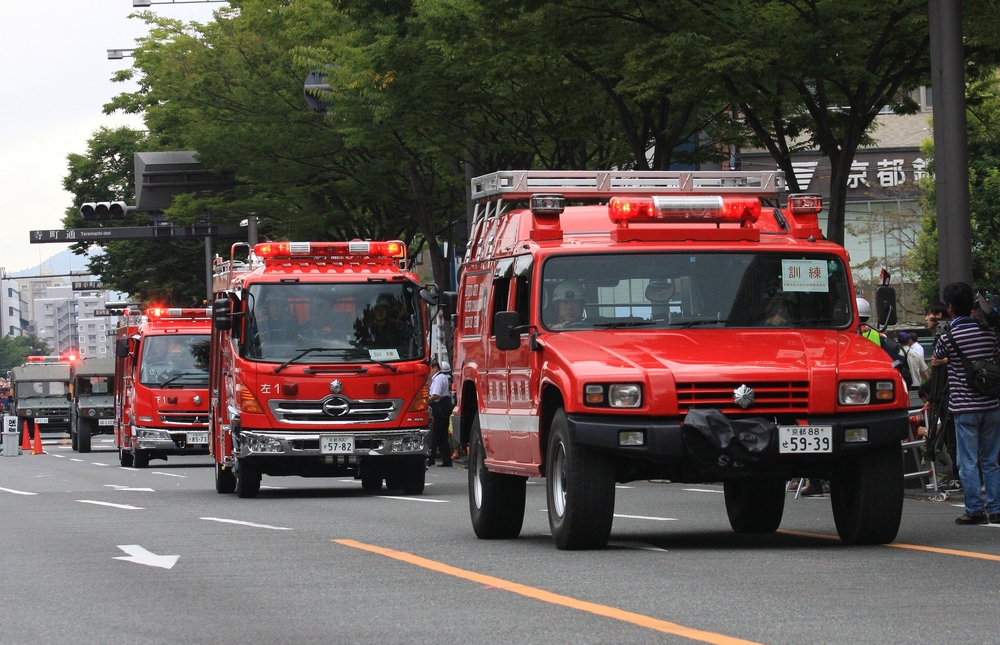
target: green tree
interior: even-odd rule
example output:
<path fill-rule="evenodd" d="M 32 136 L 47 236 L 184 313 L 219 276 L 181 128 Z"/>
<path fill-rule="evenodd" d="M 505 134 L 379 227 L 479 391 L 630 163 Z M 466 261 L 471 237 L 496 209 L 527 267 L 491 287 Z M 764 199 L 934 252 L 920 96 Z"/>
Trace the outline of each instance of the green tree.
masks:
<path fill-rule="evenodd" d="M 40 339 L 35 334 L 28 334 L 23 336 L 8 336 L 0 337 L 0 374 L 4 374 L 12 368 L 23 364 L 28 356 L 39 355 L 49 355 L 52 351 L 50 346 L 45 341 Z"/>

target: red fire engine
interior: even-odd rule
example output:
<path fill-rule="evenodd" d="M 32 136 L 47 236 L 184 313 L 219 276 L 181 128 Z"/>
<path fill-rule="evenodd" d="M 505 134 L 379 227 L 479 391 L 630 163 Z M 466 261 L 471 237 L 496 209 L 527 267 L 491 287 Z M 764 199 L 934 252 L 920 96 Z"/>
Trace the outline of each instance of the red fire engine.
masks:
<path fill-rule="evenodd" d="M 387 487 L 415 495 L 423 492 L 427 459 L 429 370 L 424 297 L 415 275 L 404 270 L 407 250 L 402 242 L 276 242 L 256 244 L 246 261 L 233 259 L 237 250 L 247 244 L 234 244 L 229 261 L 216 260 L 214 315 L 210 372 L 212 453 L 216 461 L 217 492 L 253 498 L 259 491 L 262 475 L 317 477 L 353 475 L 367 492 L 380 491 L 384 480 Z"/>
<path fill-rule="evenodd" d="M 189 455 L 208 454 L 208 364 L 211 326 L 210 311 L 204 308 L 171 308 L 151 307 L 143 314 L 134 307 L 124 311 L 117 330 L 115 377 L 115 438 L 122 467 L 147 468 L 150 459 L 167 459 L 167 455 Z"/>
<path fill-rule="evenodd" d="M 882 349 L 858 333 L 859 321 L 848 257 L 843 248 L 824 239 L 817 219 L 823 205 L 818 195 L 787 195 L 781 172 L 605 172 L 507 171 L 473 179 L 476 215 L 456 295 L 455 372 L 458 416 L 452 424 L 470 449 L 470 508 L 474 530 L 479 538 L 512 538 L 520 534 L 527 476 L 546 476 L 549 523 L 558 548 L 600 548 L 607 544 L 612 526 L 616 482 L 656 478 L 679 482 L 722 482 L 730 525 L 738 532 L 772 532 L 782 520 L 787 480 L 797 476 L 829 479 L 837 533 L 848 543 L 886 543 L 896 536 L 902 510 L 903 480 L 900 440 L 906 438 L 908 391 Z"/>

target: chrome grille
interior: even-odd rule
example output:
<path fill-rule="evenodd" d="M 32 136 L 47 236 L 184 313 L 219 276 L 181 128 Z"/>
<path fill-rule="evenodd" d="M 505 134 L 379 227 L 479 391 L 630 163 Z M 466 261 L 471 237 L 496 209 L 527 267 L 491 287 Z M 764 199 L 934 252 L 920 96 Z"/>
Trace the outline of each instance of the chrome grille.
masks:
<path fill-rule="evenodd" d="M 809 381 L 749 382 L 740 382 L 677 383 L 676 388 L 680 416 L 693 408 L 715 408 L 728 415 L 740 416 L 761 414 L 803 412 L 808 410 Z M 745 410 L 734 403 L 733 391 L 742 385 L 746 385 L 754 390 L 755 402 Z"/>
<path fill-rule="evenodd" d="M 271 399 L 268 404 L 277 422 L 292 424 L 345 425 L 383 423 L 395 420 L 401 409 L 403 401 L 399 399 L 370 399 L 356 400 L 341 396 L 333 396 L 318 400 L 279 400 Z M 342 415 L 336 416 L 326 413 L 323 406 L 332 399 L 338 399 L 346 403 L 346 410 Z"/>
<path fill-rule="evenodd" d="M 203 426 L 207 427 L 208 421 L 208 415 L 207 411 L 200 412 L 198 411 L 188 411 L 166 412 L 158 412 L 161 422 L 166 425 Z"/>

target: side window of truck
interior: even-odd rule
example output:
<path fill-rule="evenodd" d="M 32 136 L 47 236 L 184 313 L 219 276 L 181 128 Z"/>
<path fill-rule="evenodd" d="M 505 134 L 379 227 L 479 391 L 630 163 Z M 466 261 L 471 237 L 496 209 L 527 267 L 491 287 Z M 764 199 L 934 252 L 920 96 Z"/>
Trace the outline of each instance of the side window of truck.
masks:
<path fill-rule="evenodd" d="M 533 262 L 531 256 L 525 255 L 517 257 L 514 266 L 514 278 L 515 300 L 514 310 L 518 312 L 521 325 L 528 325 L 530 320 L 532 297 Z"/>
<path fill-rule="evenodd" d="M 498 261 L 496 268 L 494 272 L 488 324 L 491 338 L 496 335 L 493 327 L 495 315 L 499 312 L 508 311 L 512 278 L 513 270 L 513 258 L 505 258 Z"/>

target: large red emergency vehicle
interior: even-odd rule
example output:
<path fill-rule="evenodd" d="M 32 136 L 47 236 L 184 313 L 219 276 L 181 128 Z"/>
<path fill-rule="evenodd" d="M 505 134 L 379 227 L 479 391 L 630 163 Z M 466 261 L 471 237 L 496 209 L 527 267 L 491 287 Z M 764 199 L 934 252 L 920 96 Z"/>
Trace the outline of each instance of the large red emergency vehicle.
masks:
<path fill-rule="evenodd" d="M 136 308 L 125 309 L 117 327 L 115 377 L 115 437 L 121 466 L 143 468 L 148 466 L 150 459 L 166 459 L 170 455 L 189 455 L 208 454 L 208 365 L 211 327 L 210 310 L 203 308 L 172 308 L 150 307 L 143 314 Z"/>
<path fill-rule="evenodd" d="M 245 261 L 235 259 L 236 251 L 247 244 L 234 244 L 228 261 L 217 260 L 211 360 L 211 431 L 218 492 L 253 498 L 259 491 L 262 475 L 320 477 L 351 475 L 360 480 L 365 491 L 374 492 L 386 487 L 420 495 L 424 488 L 427 454 L 429 357 L 422 292 L 415 275 L 404 270 L 407 250 L 401 241 L 277 242 L 256 244 Z"/>
<path fill-rule="evenodd" d="M 787 481 L 795 476 L 828 478 L 838 534 L 847 543 L 883 543 L 895 538 L 901 515 L 904 482 L 900 443 L 907 435 L 908 390 L 882 350 L 861 334 L 847 251 L 824 239 L 817 219 L 823 205 L 818 195 L 787 195 L 781 172 L 603 172 L 507 171 L 473 179 L 475 218 L 457 293 L 455 372 L 458 416 L 452 424 L 470 448 L 470 508 L 474 530 L 480 538 L 516 538 L 523 522 L 526 477 L 546 476 L 549 522 L 558 548 L 603 548 L 612 527 L 616 482 L 655 478 L 679 482 L 722 482 L 730 525 L 738 532 L 772 532 L 781 524 Z"/>

